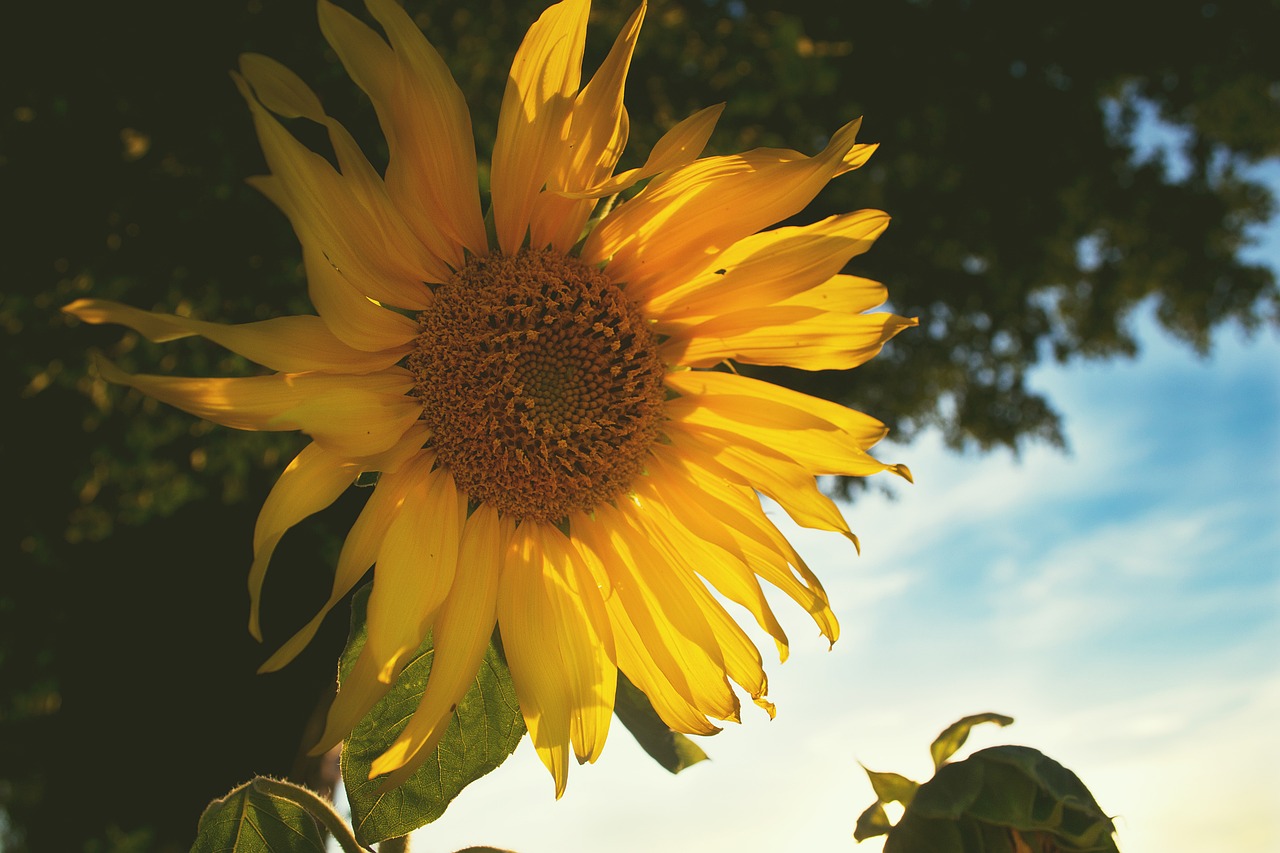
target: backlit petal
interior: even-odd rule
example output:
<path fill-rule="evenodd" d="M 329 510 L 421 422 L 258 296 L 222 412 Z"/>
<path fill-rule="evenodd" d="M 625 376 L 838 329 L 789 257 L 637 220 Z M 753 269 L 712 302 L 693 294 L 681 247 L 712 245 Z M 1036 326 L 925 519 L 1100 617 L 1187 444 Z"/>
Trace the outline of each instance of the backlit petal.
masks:
<path fill-rule="evenodd" d="M 291 316 L 237 325 L 229 325 L 205 322 L 175 315 L 145 311 L 107 300 L 79 299 L 62 309 L 89 323 L 117 323 L 131 328 L 157 343 L 199 335 L 274 371 L 287 372 L 317 371 L 347 373 L 370 373 L 392 366 L 407 353 L 409 347 L 389 341 L 389 346 L 373 352 L 363 351 L 348 346 L 335 336 L 318 316 Z"/>
<path fill-rule="evenodd" d="M 841 168 L 846 154 L 852 149 L 859 123 L 855 121 L 837 131 L 824 151 L 811 159 L 791 150 L 759 149 L 740 155 L 706 158 L 660 176 L 633 198 L 617 207 L 592 233 L 584 246 L 582 258 L 589 263 L 608 262 L 610 274 L 627 284 L 628 294 L 640 301 L 684 283 L 690 275 L 707 267 L 719 254 L 739 240 L 800 211 Z"/>
<path fill-rule="evenodd" d="M 393 306 L 412 309 L 424 308 L 430 296 L 423 281 L 443 281 L 449 269 L 438 261 L 422 267 L 423 257 L 404 256 L 386 236 L 383 224 L 396 215 L 390 211 L 371 212 L 368 205 L 381 203 L 382 199 L 363 197 L 364 185 L 337 172 L 326 159 L 305 147 L 261 104 L 243 78 L 233 74 L 236 83 L 250 107 L 264 155 L 283 192 L 286 213 L 301 236 L 314 242 L 364 295 Z"/>
<path fill-rule="evenodd" d="M 398 784 L 410 775 L 427 759 L 445 732 L 456 706 L 473 684 L 495 626 L 499 568 L 510 534 L 510 523 L 489 506 L 482 503 L 466 521 L 459 548 L 458 567 L 449 595 L 441 607 L 432 631 L 434 653 L 428 683 L 420 703 L 403 732 L 386 752 L 372 763 L 373 775 L 389 773 L 388 786 Z"/>
<path fill-rule="evenodd" d="M 611 174 L 625 145 L 628 127 L 623 106 L 623 93 L 627 73 L 645 11 L 643 2 L 623 29 L 601 67 L 574 100 L 565 130 L 567 137 L 556 146 L 545 191 L 536 196 L 531 225 L 531 247 L 550 246 L 566 252 L 577 242 L 596 200 L 566 197 L 557 193 L 578 191 L 599 183 Z"/>
<path fill-rule="evenodd" d="M 864 210 L 830 217 L 805 226 L 787 226 L 742 238 L 715 258 L 714 262 L 682 284 L 656 294 L 645 304 L 645 309 L 658 320 L 661 328 L 701 321 L 721 314 L 727 307 L 738 310 L 778 303 L 822 285 L 840 272 L 851 259 L 867 251 L 889 223 L 889 217 L 879 210 Z M 847 296 L 857 296 L 859 306 L 846 309 L 861 312 L 881 305 L 887 297 L 882 285 L 861 279 L 844 279 Z"/>
<path fill-rule="evenodd" d="M 238 378 L 194 378 L 128 374 L 103 357 L 96 360 L 99 373 L 108 381 L 132 387 L 168 404 L 215 423 L 239 429 L 275 431 L 300 430 L 312 436 L 324 448 L 339 455 L 366 456 L 386 450 L 393 445 L 419 416 L 420 407 L 414 398 L 403 396 L 413 385 L 406 372 L 398 368 L 364 376 L 350 376 L 310 373 Z"/>
<path fill-rule="evenodd" d="M 425 637 L 452 585 L 457 564 L 462 519 L 465 515 L 466 499 L 458 491 L 447 469 L 430 470 L 430 458 L 424 455 L 417 460 L 408 476 L 416 476 L 382 542 L 374 569 L 374 585 L 368 601 L 368 649 L 380 666 L 378 678 L 391 683 Z"/>
<path fill-rule="evenodd" d="M 507 253 L 515 253 L 524 241 L 531 219 L 536 196 L 545 183 L 554 164 L 574 97 L 578 91 L 589 6 L 588 0 L 565 0 L 545 10 L 528 32 L 515 56 L 501 107 L 492 164 L 491 189 L 495 225 L 500 248 Z"/>
<path fill-rule="evenodd" d="M 807 467 L 815 474 L 839 474 L 863 476 L 889 470 L 909 478 L 904 467 L 882 463 L 865 452 L 886 434 L 886 428 L 873 418 L 831 402 L 789 390 L 762 381 L 727 373 L 685 371 L 668 374 L 666 384 L 682 396 L 668 402 L 667 415 L 673 420 L 731 435 L 741 435 L 779 450 Z"/>
<path fill-rule="evenodd" d="M 262 637 L 259 620 L 262 585 L 271 556 L 285 532 L 303 519 L 332 504 L 351 484 L 359 473 L 359 468 L 353 461 L 334 455 L 312 442 L 286 468 L 270 492 L 259 514 L 253 538 L 254 560 L 249 573 L 248 584 L 251 604 L 249 622 L 250 633 L 261 642 Z"/>
<path fill-rule="evenodd" d="M 659 349 L 666 362 L 691 367 L 710 367 L 727 360 L 753 364 L 787 366 L 811 370 L 842 370 L 856 367 L 878 354 L 886 342 L 904 329 L 919 325 L 917 320 L 888 313 L 856 314 L 827 311 L 805 305 L 784 303 L 776 305 L 730 312 L 685 329 L 672 332 Z"/>

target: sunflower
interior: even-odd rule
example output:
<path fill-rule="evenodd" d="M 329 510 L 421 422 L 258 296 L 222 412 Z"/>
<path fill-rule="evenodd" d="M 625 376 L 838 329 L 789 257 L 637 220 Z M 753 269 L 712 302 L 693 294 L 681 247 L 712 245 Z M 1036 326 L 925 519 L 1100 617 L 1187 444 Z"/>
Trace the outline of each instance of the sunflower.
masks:
<path fill-rule="evenodd" d="M 744 607 L 786 658 L 788 640 L 761 588 L 771 584 L 803 607 L 831 643 L 839 629 L 822 586 L 761 506 L 766 495 L 801 525 L 855 537 L 815 476 L 910 472 L 868 455 L 887 429 L 869 416 L 732 371 L 732 362 L 821 370 L 852 368 L 915 320 L 870 310 L 887 298 L 881 284 L 839 272 L 888 225 L 885 213 L 865 209 L 805 225 L 765 229 L 800 212 L 828 181 L 865 163 L 875 146 L 855 143 L 858 121 L 838 129 L 814 157 L 778 148 L 700 157 L 721 108 L 700 111 L 667 131 L 640 167 L 615 172 L 629 132 L 622 91 L 645 9 L 635 11 L 590 82 L 580 85 L 589 0 L 565 0 L 544 11 L 518 48 L 505 90 L 491 163 L 489 217 L 482 214 L 475 149 L 465 100 L 438 53 L 394 0 L 366 0 L 385 37 L 326 0 L 318 2 L 322 34 L 374 106 L 391 154 L 383 176 L 298 76 L 264 55 L 243 55 L 234 81 L 248 103 L 270 173 L 250 181 L 287 215 L 300 241 L 314 315 L 224 326 L 87 298 L 65 308 L 85 322 L 125 324 L 155 342 L 200 335 L 272 371 L 243 379 L 132 375 L 102 359 L 101 375 L 217 424 L 249 430 L 301 430 L 311 438 L 270 491 L 254 531 L 249 630 L 261 640 L 258 600 L 271 554 L 287 529 L 330 504 L 362 474 L 380 475 L 340 554 L 330 597 L 317 615 L 265 662 L 264 672 L 284 666 L 307 645 L 325 616 L 373 567 L 366 643 L 332 706 L 317 752 L 338 744 L 388 689 L 429 631 L 436 654 L 421 705 L 372 771 L 398 784 L 429 756 L 473 678 L 496 625 L 531 740 L 562 794 L 571 752 L 580 763 L 597 759 L 607 738 L 619 670 L 645 693 L 662 719 L 676 731 L 705 735 L 740 717 L 735 684 L 772 715 L 760 652 L 721 601 Z M 308 119 L 326 128 L 338 166 L 298 142 L 280 119 Z"/>

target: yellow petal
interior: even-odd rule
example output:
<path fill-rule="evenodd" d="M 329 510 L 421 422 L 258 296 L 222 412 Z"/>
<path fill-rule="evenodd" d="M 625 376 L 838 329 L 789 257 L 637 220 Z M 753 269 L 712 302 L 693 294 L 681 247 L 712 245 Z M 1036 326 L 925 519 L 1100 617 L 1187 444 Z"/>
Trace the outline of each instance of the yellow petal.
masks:
<path fill-rule="evenodd" d="M 510 522 L 503 518 L 489 505 L 482 503 L 466 521 L 459 548 L 458 565 L 453 584 L 435 622 L 433 633 L 434 654 L 427 686 L 419 705 L 406 727 L 389 749 L 373 762 L 371 775 L 391 774 L 386 785 L 393 786 L 407 778 L 430 756 L 446 730 L 454 710 L 474 681 L 495 627 L 499 568 L 511 533 Z"/>
<path fill-rule="evenodd" d="M 679 696 L 703 716 L 736 721 L 740 705 L 726 679 L 724 657 L 704 613 L 688 595 L 675 567 L 653 546 L 649 532 L 634 518 L 638 511 L 630 501 L 624 501 L 616 508 L 605 504 L 596 509 L 597 523 L 580 528 L 598 554 L 614 553 L 615 557 L 604 561 L 613 582 L 614 595 L 605 602 L 616 618 L 616 607 L 624 607 L 626 619 L 667 681 L 676 689 L 687 687 L 688 693 Z"/>
<path fill-rule="evenodd" d="M 682 396 L 667 403 L 669 419 L 723 434 L 744 436 L 780 451 L 815 473 L 865 476 L 887 470 L 902 474 L 902 467 L 880 462 L 865 452 L 888 432 L 881 423 L 866 415 L 831 402 L 739 375 L 704 371 L 680 371 L 666 375 L 667 386 Z"/>
<path fill-rule="evenodd" d="M 332 504 L 351 484 L 359 473 L 358 466 L 350 460 L 334 455 L 313 442 L 302 450 L 286 468 L 271 490 L 258 517 L 253 539 L 254 559 L 248 578 L 250 601 L 249 632 L 261 642 L 260 615 L 261 591 L 270 558 L 285 532 L 305 518 Z"/>
<path fill-rule="evenodd" d="M 810 614 L 824 636 L 834 643 L 838 636 L 839 627 L 822 585 L 792 546 L 763 511 L 755 491 L 750 487 L 735 485 L 732 473 L 718 468 L 715 462 L 686 440 L 668 450 L 671 460 L 667 470 L 680 469 L 686 482 L 696 484 L 703 510 L 720 523 L 690 529 L 698 535 L 720 545 L 726 551 L 739 557 L 754 573 L 793 599 Z M 667 477 L 663 483 L 675 491 L 680 487 L 673 482 L 682 475 L 677 473 Z M 659 503 L 666 492 L 649 496 Z M 674 518 L 675 523 L 684 523 L 682 518 Z"/>
<path fill-rule="evenodd" d="M 502 102 L 492 162 L 491 189 L 494 218 L 499 246 L 505 253 L 516 253 L 525 239 L 537 194 L 545 184 L 560 148 L 569 111 L 579 85 L 589 6 L 588 0 L 565 0 L 547 9 L 530 28 L 516 54 Z"/>
<path fill-rule="evenodd" d="M 578 240 L 595 203 L 594 199 L 569 198 L 556 193 L 580 190 L 598 183 L 610 175 L 626 143 L 627 125 L 623 103 L 625 80 L 646 8 L 643 2 L 623 29 L 601 67 L 575 99 L 566 128 L 566 137 L 553 152 L 546 190 L 536 197 L 531 222 L 531 245 L 535 247 L 550 245 L 566 253 Z"/>
<path fill-rule="evenodd" d="M 299 233 L 322 248 L 326 256 L 366 296 L 396 307 L 420 309 L 429 304 L 430 295 L 423 281 L 442 281 L 449 275 L 449 268 L 432 256 L 406 256 L 393 240 L 387 239 L 386 223 L 399 215 L 393 211 L 382 208 L 385 198 L 364 196 L 367 185 L 338 173 L 326 159 L 304 147 L 258 100 L 246 81 L 237 74 L 232 76 L 250 108 L 261 145 L 268 164 L 283 191 L 284 210 Z"/>
<path fill-rule="evenodd" d="M 437 239 L 429 250 L 412 231 L 411 226 L 396 208 L 381 177 L 372 167 L 354 139 L 341 123 L 325 114 L 317 97 L 296 74 L 275 60 L 258 54 L 243 54 L 240 59 L 241 72 L 250 83 L 262 104 L 268 109 L 287 118 L 304 117 L 326 126 L 345 184 L 372 221 L 373 229 L 385 242 L 387 252 L 403 259 L 410 269 L 427 271 L 436 277 L 447 273 L 441 258 L 452 258 L 456 250 L 452 243 Z"/>
<path fill-rule="evenodd" d="M 64 307 L 65 311 L 89 323 L 117 323 L 131 328 L 157 343 L 199 335 L 274 371 L 287 372 L 317 371 L 360 374 L 378 371 L 396 364 L 408 351 L 407 345 L 394 344 L 375 352 L 361 351 L 348 346 L 335 336 L 318 316 L 291 316 L 238 325 L 227 325 L 200 321 L 174 315 L 145 311 L 107 300 L 80 299 Z"/>
<path fill-rule="evenodd" d="M 683 284 L 652 296 L 643 309 L 664 327 L 701 321 L 718 315 L 727 309 L 744 309 L 778 303 L 824 285 L 854 257 L 867 251 L 889 223 L 889 216 L 878 210 L 864 210 L 833 216 L 805 226 L 789 226 L 754 234 L 739 240 L 714 259 L 713 263 Z M 861 306 L 848 309 L 860 312 L 882 305 L 887 295 L 882 285 L 862 279 L 845 280 L 848 295 L 857 297 Z"/>
<path fill-rule="evenodd" d="M 389 142 L 391 155 L 387 172 L 387 186 L 400 209 L 417 213 L 425 206 L 425 216 L 411 216 L 413 222 L 428 220 L 456 244 L 476 254 L 487 253 L 487 243 L 479 201 L 476 158 L 471 121 L 465 99 L 442 58 L 399 4 L 390 0 L 367 0 L 366 5 L 385 31 L 395 54 L 394 73 L 385 76 L 394 83 L 390 90 L 369 91 Z M 456 267 L 462 256 L 456 253 L 450 260 Z"/>
<path fill-rule="evenodd" d="M 312 436 L 324 449 L 345 456 L 366 456 L 381 452 L 395 444 L 421 414 L 420 404 L 404 395 L 413 385 L 405 370 L 397 368 L 363 376 L 348 376 L 317 373 L 287 374 L 239 378 L 194 378 L 128 374 L 103 357 L 96 360 L 100 374 L 109 381 L 130 386 L 161 401 L 212 422 L 239 429 L 275 431 L 300 430 Z"/>
<path fill-rule="evenodd" d="M 637 484 L 637 493 L 646 499 L 650 515 L 661 514 L 661 524 L 653 517 L 654 540 L 671 560 L 682 560 L 714 586 L 720 594 L 747 609 L 760 627 L 774 639 L 781 659 L 785 660 L 788 646 L 787 637 L 768 602 L 751 566 L 750 555 L 733 535 L 730 520 L 705 506 L 701 489 L 705 476 L 695 480 L 663 460 L 661 454 L 655 454 L 651 461 L 648 475 Z"/>
<path fill-rule="evenodd" d="M 837 130 L 827 148 L 812 159 L 790 150 L 760 149 L 739 155 L 702 159 L 657 178 L 636 196 L 613 210 L 588 237 L 581 256 L 586 263 L 608 262 L 611 277 L 626 282 L 628 294 L 638 301 L 685 283 L 689 276 L 706 268 L 716 257 L 735 242 L 802 210 L 842 166 L 843 158 L 854 145 L 858 121 Z"/>
<path fill-rule="evenodd" d="M 726 313 L 698 325 L 672 332 L 660 347 L 660 353 L 666 363 L 692 367 L 711 367 L 726 360 L 765 365 L 788 366 L 811 371 L 849 369 L 865 363 L 881 351 L 885 343 L 903 329 L 918 325 L 917 320 L 888 313 L 854 314 L 825 311 L 809 306 L 785 303 Z"/>
<path fill-rule="evenodd" d="M 452 585 L 457 564 L 462 519 L 465 515 L 466 499 L 457 489 L 447 468 L 430 469 L 429 457 L 423 455 L 414 464 L 416 481 L 409 489 L 381 544 L 374 571 L 374 584 L 368 603 L 368 650 L 380 666 L 378 678 L 390 684 L 423 640 Z"/>
<path fill-rule="evenodd" d="M 567 782 L 572 708 L 568 683 L 559 647 L 554 614 L 544 578 L 544 564 L 537 523 L 525 522 L 514 532 L 505 557 L 498 594 L 498 624 L 521 711 L 537 754 L 553 777 L 557 798 L 563 795 Z"/>
<path fill-rule="evenodd" d="M 818 488 L 816 478 L 794 460 L 764 445 L 739 437 L 718 436 L 706 431 L 699 433 L 687 431 L 681 424 L 669 423 L 665 431 L 677 449 L 684 449 L 692 442 L 697 451 L 721 464 L 719 472 L 735 481 L 749 486 L 773 499 L 801 526 L 839 532 L 856 544 L 857 540 L 834 502 Z"/>
<path fill-rule="evenodd" d="M 303 240 L 303 256 L 308 282 L 309 295 L 318 313 L 335 336 L 354 349 L 376 351 L 387 346 L 406 347 L 418 334 L 417 324 L 410 318 L 381 306 L 361 294 L 338 269 L 334 267 L 319 249 Z"/>
<path fill-rule="evenodd" d="M 349 735 L 356 725 L 390 689 L 391 685 L 378 679 L 379 664 L 365 643 L 351 670 L 343 680 L 337 695 L 327 714 L 325 728 L 317 742 L 309 751 L 308 755 L 317 756 L 326 753 Z"/>
<path fill-rule="evenodd" d="M 646 695 L 661 719 L 675 730 L 691 734 L 712 735 L 720 730 L 692 705 L 692 692 L 682 670 L 672 664 L 667 666 L 670 676 L 659 664 L 633 624 L 619 594 L 615 596 L 605 563 L 619 558 L 607 541 L 608 535 L 600 532 L 596 519 L 576 512 L 569 517 L 570 528 L 574 535 L 574 541 L 593 575 L 598 579 L 614 642 L 618 667 Z M 593 543 L 597 536 L 603 536 L 606 543 L 602 546 Z"/>
<path fill-rule="evenodd" d="M 570 738 L 578 763 L 593 762 L 601 755 L 610 725 L 616 692 L 617 672 L 614 644 L 600 592 L 576 548 L 557 528 L 545 524 L 539 531 L 544 562 L 544 577 L 558 632 L 559 644 L 571 698 Z"/>
<path fill-rule="evenodd" d="M 578 191 L 562 190 L 561 194 L 571 198 L 599 198 L 616 194 L 649 177 L 686 165 L 694 160 L 702 153 L 724 108 L 724 103 L 705 108 L 684 119 L 664 134 L 655 145 L 645 163 L 641 167 L 630 169 L 601 182 Z"/>
<path fill-rule="evenodd" d="M 382 470 L 391 472 L 381 476 L 365 505 L 348 533 L 339 556 L 330 596 L 316 615 L 261 666 L 259 672 L 276 671 L 291 662 L 312 639 L 326 616 L 354 587 L 374 563 L 383 540 L 409 489 L 417 480 L 418 474 L 412 470 L 407 474 L 398 470 L 401 466 L 393 459 L 380 460 L 387 464 L 383 467 L 370 466 L 366 470 Z M 396 447 L 407 451 L 406 456 L 427 456 L 427 466 L 434 457 L 429 451 L 413 450 L 420 447 L 425 437 L 425 430 L 416 426 L 407 433 L 405 439 Z"/>

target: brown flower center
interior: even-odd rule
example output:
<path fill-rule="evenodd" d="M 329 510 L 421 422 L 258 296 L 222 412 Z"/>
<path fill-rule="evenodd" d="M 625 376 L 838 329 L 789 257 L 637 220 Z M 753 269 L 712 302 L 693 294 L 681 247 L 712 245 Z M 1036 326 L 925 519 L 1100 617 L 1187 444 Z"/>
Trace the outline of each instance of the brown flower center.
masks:
<path fill-rule="evenodd" d="M 473 258 L 435 291 L 433 304 L 417 316 L 421 330 L 408 363 L 439 460 L 450 468 L 459 489 L 513 517 L 555 523 L 574 510 L 589 510 L 624 493 L 642 470 L 647 449 L 657 436 L 664 405 L 663 369 L 653 334 L 631 301 L 601 272 L 557 252 L 524 250 L 517 254 Z"/>

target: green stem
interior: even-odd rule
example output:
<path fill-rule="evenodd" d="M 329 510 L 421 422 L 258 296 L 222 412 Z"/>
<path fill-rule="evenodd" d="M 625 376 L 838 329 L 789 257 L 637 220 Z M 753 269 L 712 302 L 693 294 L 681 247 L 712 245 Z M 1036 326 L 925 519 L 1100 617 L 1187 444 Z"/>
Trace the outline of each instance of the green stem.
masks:
<path fill-rule="evenodd" d="M 336 841 L 345 853 L 364 853 L 364 850 L 356 839 L 351 829 L 328 801 L 308 789 L 287 781 L 258 777 L 252 784 L 266 794 L 282 798 L 299 805 L 320 822 Z M 401 849 L 407 851 L 407 847 Z"/>

